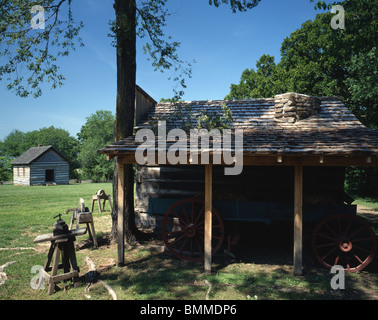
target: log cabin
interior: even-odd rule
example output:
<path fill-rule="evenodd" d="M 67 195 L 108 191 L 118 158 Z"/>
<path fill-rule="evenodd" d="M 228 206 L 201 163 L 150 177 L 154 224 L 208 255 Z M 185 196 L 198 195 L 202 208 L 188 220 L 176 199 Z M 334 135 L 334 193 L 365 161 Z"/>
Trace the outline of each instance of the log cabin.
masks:
<path fill-rule="evenodd" d="M 204 112 L 216 114 L 222 112 L 222 106 L 227 105 L 232 112 L 233 120 L 230 126 L 231 130 L 243 129 L 243 148 L 242 162 L 244 167 L 241 175 L 227 176 L 223 174 L 222 164 L 211 162 L 215 153 L 213 141 L 210 142 L 210 162 L 191 164 L 188 150 L 188 162 L 171 165 L 165 160 L 163 165 L 145 163 L 141 164 L 136 161 L 136 152 L 142 143 L 131 136 L 98 151 L 107 155 L 108 159 L 115 158 L 121 173 L 125 164 L 136 164 L 136 186 L 135 207 L 137 215 L 148 223 L 156 223 L 150 213 L 156 199 L 179 199 L 195 197 L 202 193 L 204 201 L 204 268 L 207 272 L 211 271 L 211 253 L 213 204 L 219 195 L 225 200 L 250 201 L 269 203 L 277 201 L 291 203 L 291 214 L 294 225 L 293 261 L 295 274 L 302 274 L 303 209 L 307 203 L 341 205 L 345 204 L 349 205 L 353 200 L 344 193 L 344 169 L 349 166 L 378 166 L 378 131 L 366 128 L 337 97 L 315 97 L 291 92 L 277 95 L 273 98 L 225 101 L 219 100 L 181 102 L 181 110 L 189 110 L 192 123 L 195 127 L 197 116 Z M 157 103 L 148 110 L 136 124 L 135 131 L 152 127 L 151 119 L 168 119 L 175 116 L 175 105 L 171 103 Z M 124 183 L 122 173 L 118 178 L 119 193 L 118 198 L 118 258 L 121 265 L 124 258 L 123 227 L 123 189 Z M 188 119 L 184 117 L 168 122 L 167 130 L 183 125 Z M 159 144 L 156 136 L 156 141 L 150 148 L 158 156 Z M 174 143 L 168 142 L 164 147 L 167 151 Z M 270 215 L 280 216 L 280 211 L 276 210 Z M 163 208 L 162 213 L 170 206 Z M 253 215 L 253 209 L 248 215 Z"/>
<path fill-rule="evenodd" d="M 29 186 L 38 185 L 54 185 L 69 184 L 69 162 L 66 157 L 65 157 L 52 146 L 43 146 L 39 145 L 36 147 L 32 147 L 12 162 L 13 168 L 13 185 L 20 185 Z"/>

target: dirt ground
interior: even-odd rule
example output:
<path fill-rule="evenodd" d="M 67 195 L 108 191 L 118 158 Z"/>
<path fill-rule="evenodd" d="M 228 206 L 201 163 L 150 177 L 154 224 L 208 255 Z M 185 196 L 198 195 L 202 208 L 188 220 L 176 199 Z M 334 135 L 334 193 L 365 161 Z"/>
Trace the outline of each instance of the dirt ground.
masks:
<path fill-rule="evenodd" d="M 357 213 L 365 217 L 370 220 L 377 229 L 378 226 L 378 209 L 371 208 L 362 206 L 357 206 Z"/>
<path fill-rule="evenodd" d="M 262 270 L 266 273 L 274 274 L 281 270 L 279 274 L 283 275 L 292 273 L 293 255 L 293 228 L 292 223 L 279 223 L 270 225 L 245 223 L 242 229 L 242 235 L 238 244 L 230 248 L 232 256 L 226 255 L 227 243 L 227 237 L 223 246 L 214 257 L 214 269 L 226 268 L 222 271 L 229 270 L 224 266 L 236 264 L 239 268 L 254 266 L 254 270 Z M 115 252 L 117 246 L 106 241 L 111 223 L 111 216 L 100 216 L 96 223 L 96 230 L 99 234 L 98 238 L 100 250 L 90 251 L 91 245 L 87 240 L 80 243 L 80 252 L 85 255 L 92 256 L 97 265 L 116 265 L 115 257 L 104 252 L 110 251 Z M 340 293 L 340 299 L 361 299 L 362 292 L 365 299 L 378 300 L 378 292 L 375 285 L 378 271 L 378 252 L 372 263 L 366 268 L 361 276 L 352 278 L 348 284 L 354 289 Z M 317 276 L 321 279 L 329 275 L 328 270 L 322 268 L 312 252 L 310 237 L 310 231 L 305 228 L 304 233 L 303 249 L 304 281 L 313 277 Z M 165 247 L 160 235 L 156 235 L 153 240 L 136 244 L 130 248 L 149 248 L 155 250 L 152 252 L 159 252 L 169 258 L 161 260 L 165 263 L 180 264 Z M 367 217 L 377 232 L 378 228 L 378 210 L 366 207 L 358 206 L 358 214 Z M 112 268 L 109 273 L 104 272 L 103 277 L 112 285 L 109 274 L 116 269 Z M 286 286 L 281 287 L 277 285 L 280 290 L 299 290 L 297 286 L 290 288 Z M 330 294 L 327 290 L 328 297 L 334 298 L 335 293 Z M 83 264 L 83 273 L 87 272 L 87 266 Z"/>

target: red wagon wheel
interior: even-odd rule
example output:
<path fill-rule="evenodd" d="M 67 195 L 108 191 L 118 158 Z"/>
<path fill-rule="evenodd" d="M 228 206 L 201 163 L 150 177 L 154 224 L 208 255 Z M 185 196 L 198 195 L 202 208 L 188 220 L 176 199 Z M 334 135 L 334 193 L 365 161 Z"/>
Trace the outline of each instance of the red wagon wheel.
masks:
<path fill-rule="evenodd" d="M 173 204 L 167 211 L 164 217 L 162 225 L 162 234 L 166 245 L 172 254 L 181 259 L 191 261 L 201 261 L 204 257 L 204 220 L 205 212 L 204 203 L 201 199 L 190 198 L 179 201 Z M 224 228 L 222 219 L 217 211 L 213 207 L 212 214 L 212 253 L 214 254 L 220 247 L 223 241 L 224 235 Z"/>
<path fill-rule="evenodd" d="M 355 272 L 364 269 L 373 259 L 375 255 L 376 243 L 376 238 L 374 233 L 368 224 L 363 219 L 356 216 L 344 215 L 333 215 L 321 221 L 314 231 L 312 238 L 312 246 L 316 257 L 322 265 L 329 269 L 335 265 L 339 265 L 343 267 L 345 271 Z"/>

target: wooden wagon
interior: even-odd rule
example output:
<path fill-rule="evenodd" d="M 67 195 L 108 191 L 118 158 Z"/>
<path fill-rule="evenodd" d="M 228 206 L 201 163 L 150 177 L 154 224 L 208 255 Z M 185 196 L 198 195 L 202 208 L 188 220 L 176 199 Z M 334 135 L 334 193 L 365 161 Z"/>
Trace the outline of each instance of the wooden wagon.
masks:
<path fill-rule="evenodd" d="M 316 226 L 312 233 L 312 245 L 315 256 L 323 266 L 330 268 L 335 265 L 340 265 L 349 271 L 360 271 L 368 265 L 375 257 L 376 241 L 374 233 L 368 224 L 361 218 L 356 216 L 356 205 L 340 204 L 303 204 L 303 222 Z M 173 199 L 169 198 L 150 198 L 148 211 L 150 215 L 163 215 L 162 234 L 166 245 L 172 254 L 181 259 L 192 261 L 202 261 L 204 257 L 203 247 L 204 235 L 204 214 L 205 204 L 203 200 L 196 198 Z M 236 222 L 242 223 L 247 222 L 257 222 L 267 224 L 293 221 L 294 206 L 289 203 L 280 202 L 262 201 L 214 200 L 212 215 L 212 250 L 213 254 L 218 251 L 225 239 L 225 223 Z"/>

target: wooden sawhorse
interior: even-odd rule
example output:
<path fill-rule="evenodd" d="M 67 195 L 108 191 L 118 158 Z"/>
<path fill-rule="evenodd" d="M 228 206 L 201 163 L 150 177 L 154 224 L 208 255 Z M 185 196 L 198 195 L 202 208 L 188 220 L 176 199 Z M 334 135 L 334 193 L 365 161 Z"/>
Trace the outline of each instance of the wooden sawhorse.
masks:
<path fill-rule="evenodd" d="M 111 200 L 111 196 L 106 194 L 104 190 L 99 190 L 92 198 L 92 204 L 91 211 L 92 213 L 94 208 L 94 204 L 97 200 L 98 203 L 99 211 L 101 214 L 103 209 L 104 210 L 106 200 L 108 200 L 110 207 L 111 211 L 113 211 L 112 206 Z M 101 208 L 101 200 L 103 200 L 102 210 Z"/>
<path fill-rule="evenodd" d="M 76 219 L 76 229 L 78 229 L 79 225 L 85 223 L 87 226 L 88 231 L 90 239 L 93 243 L 95 248 L 98 248 L 98 245 L 95 230 L 93 218 L 92 213 L 87 211 L 85 206 L 84 201 L 81 197 L 79 200 L 79 207 L 77 208 L 71 209 L 67 209 L 66 212 L 67 213 L 71 211 L 73 212 L 70 224 L 69 229 L 72 230 L 73 224 Z"/>

